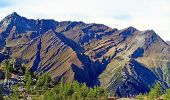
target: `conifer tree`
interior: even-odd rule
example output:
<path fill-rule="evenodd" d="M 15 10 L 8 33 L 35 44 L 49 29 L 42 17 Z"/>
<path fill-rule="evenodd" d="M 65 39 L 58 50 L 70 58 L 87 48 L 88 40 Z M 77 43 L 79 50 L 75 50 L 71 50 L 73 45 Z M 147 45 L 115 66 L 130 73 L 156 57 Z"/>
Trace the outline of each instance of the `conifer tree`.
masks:
<path fill-rule="evenodd" d="M 1 85 L 0 87 L 0 100 L 4 99 L 3 98 L 3 93 Z"/>
<path fill-rule="evenodd" d="M 156 99 L 162 95 L 163 93 L 161 87 L 159 83 L 156 83 L 155 85 L 151 90 L 148 95 L 148 99 L 151 100 Z"/>
<path fill-rule="evenodd" d="M 29 75 L 26 81 L 26 90 L 29 94 L 31 86 L 32 82 L 32 80 L 31 75 Z"/>

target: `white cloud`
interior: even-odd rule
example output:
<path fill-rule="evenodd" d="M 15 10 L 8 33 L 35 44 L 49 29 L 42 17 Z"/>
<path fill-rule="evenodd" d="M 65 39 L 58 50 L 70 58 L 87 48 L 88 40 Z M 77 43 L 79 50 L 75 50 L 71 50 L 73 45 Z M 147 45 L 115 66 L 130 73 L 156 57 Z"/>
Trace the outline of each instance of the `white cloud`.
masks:
<path fill-rule="evenodd" d="M 152 29 L 156 31 L 164 40 L 170 40 L 170 28 L 169 30 L 170 22 L 170 1 L 168 0 L 21 0 L 23 1 L 17 0 L 8 0 L 9 6 L 0 7 L 0 19 L 13 12 L 17 12 L 21 15 L 25 16 L 29 18 L 43 18 L 48 19 L 46 18 L 54 19 L 58 21 L 68 20 L 75 21 L 84 21 L 88 23 L 101 23 L 109 26 L 115 28 L 115 27 L 121 29 L 129 26 L 133 26 L 141 30 Z M 3 0 L 4 3 L 5 0 Z"/>

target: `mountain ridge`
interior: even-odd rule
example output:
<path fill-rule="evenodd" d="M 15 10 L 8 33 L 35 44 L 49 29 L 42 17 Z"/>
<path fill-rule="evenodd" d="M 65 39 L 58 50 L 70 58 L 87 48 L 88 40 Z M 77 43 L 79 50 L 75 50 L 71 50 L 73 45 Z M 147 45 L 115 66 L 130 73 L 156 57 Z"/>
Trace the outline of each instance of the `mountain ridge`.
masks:
<path fill-rule="evenodd" d="M 15 59 L 21 59 L 23 64 L 28 68 L 35 73 L 40 75 L 47 72 L 51 75 L 54 80 L 59 81 L 62 77 L 66 81 L 71 81 L 76 80 L 82 83 L 86 83 L 87 85 L 92 87 L 100 85 L 108 89 L 110 93 L 114 92 L 118 96 L 126 96 L 135 95 L 140 93 L 144 93 L 148 92 L 155 82 L 161 82 L 162 87 L 165 88 L 169 87 L 170 74 L 169 70 L 170 62 L 170 48 L 168 44 L 164 41 L 152 30 L 141 31 L 131 26 L 127 28 L 120 30 L 116 28 L 111 28 L 105 25 L 101 24 L 94 24 L 96 23 L 87 24 L 83 22 L 77 22 L 65 21 L 59 22 L 54 20 L 46 19 L 40 19 L 35 20 L 33 19 L 29 19 L 20 16 L 14 12 L 0 22 L 0 42 L 2 50 L 6 50 L 9 49 L 9 54 L 10 58 Z"/>
<path fill-rule="evenodd" d="M 165 42 L 170 45 L 170 41 Z"/>

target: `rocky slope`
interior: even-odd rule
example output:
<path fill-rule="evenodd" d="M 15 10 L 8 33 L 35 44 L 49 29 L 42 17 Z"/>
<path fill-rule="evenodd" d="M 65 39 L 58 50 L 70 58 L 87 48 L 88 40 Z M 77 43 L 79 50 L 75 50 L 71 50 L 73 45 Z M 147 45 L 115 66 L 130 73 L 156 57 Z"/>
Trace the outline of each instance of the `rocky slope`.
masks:
<path fill-rule="evenodd" d="M 170 41 L 168 41 L 167 42 L 170 46 Z"/>
<path fill-rule="evenodd" d="M 75 22 L 67 21 L 59 22 L 52 20 L 47 20 L 43 19 L 39 20 L 29 19 L 20 16 L 16 13 L 12 13 L 3 19 L 0 23 L 0 46 L 1 50 L 8 52 L 9 56 L 14 59 L 20 58 L 24 66 L 31 69 L 35 73 L 39 75 L 48 72 L 58 82 L 62 77 L 67 81 L 77 80 L 80 82 L 84 82 L 90 86 L 100 85 L 108 89 L 110 93 L 115 92 L 115 95 L 120 96 L 128 96 L 135 95 L 139 93 L 143 93 L 148 92 L 155 82 L 161 82 L 163 88 L 166 88 L 170 86 L 170 46 L 165 42 L 152 30 L 140 31 L 134 28 L 135 27 L 130 27 L 120 30 L 106 26 L 105 25 L 92 23 L 93 24 L 87 24 L 83 22 Z"/>

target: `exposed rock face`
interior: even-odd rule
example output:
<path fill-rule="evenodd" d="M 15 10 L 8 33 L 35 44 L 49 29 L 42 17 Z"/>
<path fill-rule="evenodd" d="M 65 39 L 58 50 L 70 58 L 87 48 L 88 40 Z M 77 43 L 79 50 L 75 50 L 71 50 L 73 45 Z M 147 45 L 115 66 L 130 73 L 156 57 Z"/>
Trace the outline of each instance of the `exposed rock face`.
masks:
<path fill-rule="evenodd" d="M 170 86 L 170 69 L 169 71 L 170 63 L 170 49 L 169 45 L 165 42 L 152 30 L 140 31 L 132 27 L 120 30 L 113 28 L 100 24 L 88 24 L 81 22 L 73 22 L 69 21 L 59 22 L 52 20 L 40 20 L 28 19 L 24 17 L 19 16 L 16 12 L 3 19 L 0 23 L 0 48 L 6 47 L 9 48 L 10 53 L 10 57 L 14 58 L 18 58 L 22 59 L 25 66 L 29 68 L 34 72 L 38 74 L 42 74 L 48 72 L 57 82 L 62 78 L 68 81 L 78 80 L 80 82 L 84 82 L 90 86 L 100 85 L 108 89 L 111 93 L 114 92 L 119 96 L 126 96 L 135 95 L 139 93 L 143 93 L 148 92 L 155 82 L 161 82 L 164 89 Z"/>
<path fill-rule="evenodd" d="M 167 44 L 170 45 L 170 41 L 167 41 Z"/>

